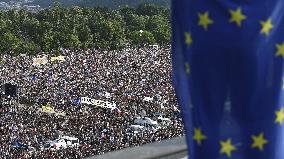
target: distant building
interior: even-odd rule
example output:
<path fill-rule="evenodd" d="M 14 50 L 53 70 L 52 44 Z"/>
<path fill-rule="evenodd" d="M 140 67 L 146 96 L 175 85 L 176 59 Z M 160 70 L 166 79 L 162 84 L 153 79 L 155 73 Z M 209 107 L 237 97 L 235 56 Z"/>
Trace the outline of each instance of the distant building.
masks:
<path fill-rule="evenodd" d="M 0 10 L 6 10 L 10 8 L 10 5 L 8 3 L 4 2 L 0 2 Z"/>
<path fill-rule="evenodd" d="M 26 9 L 28 11 L 32 12 L 36 12 L 42 9 L 40 5 L 34 5 L 31 3 L 35 0 L 23 0 L 15 1 L 17 0 L 12 0 L 8 2 L 0 2 L 0 10 L 4 10 L 17 9 L 15 10 Z"/>

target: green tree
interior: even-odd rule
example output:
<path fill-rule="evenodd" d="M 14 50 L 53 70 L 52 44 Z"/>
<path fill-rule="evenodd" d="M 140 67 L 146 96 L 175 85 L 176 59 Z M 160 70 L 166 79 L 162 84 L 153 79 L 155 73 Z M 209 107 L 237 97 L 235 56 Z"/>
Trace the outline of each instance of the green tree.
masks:
<path fill-rule="evenodd" d="M 62 47 L 65 48 L 79 48 L 81 45 L 81 43 L 78 36 L 73 34 L 67 34 L 69 35 L 65 35 L 65 38 L 63 42 L 62 43 Z"/>
<path fill-rule="evenodd" d="M 38 41 L 40 38 L 39 36 L 40 22 L 36 19 L 32 17 L 31 18 L 27 18 L 22 22 L 21 29 L 22 33 L 21 31 L 22 36 L 24 36 L 26 40 Z"/>
<path fill-rule="evenodd" d="M 48 33 L 44 33 L 42 36 L 41 43 L 41 49 L 46 52 L 51 51 L 53 49 L 55 41 L 57 40 L 54 39 L 54 35 L 53 37 L 52 32 L 46 32 Z"/>
<path fill-rule="evenodd" d="M 20 50 L 22 53 L 26 53 L 30 55 L 35 55 L 40 52 L 40 48 L 36 43 L 32 42 L 25 42 L 27 43 L 23 43 Z"/>
<path fill-rule="evenodd" d="M 154 35 L 150 32 L 148 31 L 144 31 L 140 30 L 142 31 L 135 31 L 131 32 L 130 37 L 132 44 L 138 46 L 142 46 L 146 44 L 154 44 L 156 42 L 155 39 Z"/>
<path fill-rule="evenodd" d="M 85 25 L 79 28 L 78 29 L 78 37 L 81 43 L 81 47 L 85 49 L 85 48 L 89 48 L 93 46 L 92 42 L 93 38 L 93 36 L 90 29 L 87 25 Z"/>
<path fill-rule="evenodd" d="M 9 26 L 9 31 L 12 32 L 19 31 L 20 29 L 21 22 L 20 20 L 20 16 L 18 12 L 14 9 L 7 11 L 6 15 L 7 21 L 6 21 Z"/>
<path fill-rule="evenodd" d="M 0 42 L 0 49 L 2 53 L 7 53 L 7 52 L 16 55 L 14 54 L 18 54 L 20 50 L 20 48 L 22 44 L 21 38 L 20 40 L 16 35 L 15 35 L 12 33 L 9 32 L 5 33 L 2 37 L 1 35 Z"/>
<path fill-rule="evenodd" d="M 125 17 L 129 15 L 136 14 L 136 9 L 128 6 L 125 6 L 121 8 L 120 7 L 119 11 L 122 16 Z"/>
<path fill-rule="evenodd" d="M 170 42 L 171 31 L 169 22 L 168 21 L 166 18 L 160 15 L 155 15 L 151 17 L 150 17 L 147 24 L 146 25 L 147 30 L 152 32 L 154 36 L 158 43 L 162 45 L 165 44 L 169 44 Z"/>
<path fill-rule="evenodd" d="M 136 14 L 135 14 L 128 15 L 128 18 L 126 20 L 127 27 L 129 31 L 141 30 L 145 30 L 145 28 L 148 18 L 147 16 L 140 16 Z"/>
<path fill-rule="evenodd" d="M 159 15 L 162 11 L 162 8 L 154 4 L 146 3 L 144 4 L 142 4 L 137 7 L 136 11 L 138 15 L 149 16 Z"/>
<path fill-rule="evenodd" d="M 127 44 L 143 45 L 148 44 L 158 43 L 162 45 L 169 44 L 170 38 L 170 9 L 161 7 L 151 4 L 144 4 L 137 7 L 139 8 L 123 7 L 117 10 L 111 10 L 108 8 L 103 7 L 89 8 L 84 8 L 76 6 L 71 8 L 65 7 L 58 3 L 55 3 L 52 8 L 43 10 L 35 13 L 29 12 L 25 10 L 10 10 L 6 12 L 0 10 L 0 52 L 10 52 L 14 54 L 21 52 L 25 52 L 31 54 L 41 51 L 47 52 L 53 50 L 57 50 L 62 47 L 71 48 L 87 48 L 98 47 L 108 49 L 119 49 L 123 47 Z M 120 4 L 124 3 L 135 4 L 137 3 L 130 0 L 121 0 L 114 2 Z M 153 0 L 144 0 L 148 2 L 153 2 Z M 114 4 L 115 3 L 108 0 L 108 3 Z M 98 1 L 97 4 L 105 2 L 102 1 Z M 143 29 L 143 33 L 139 32 Z M 88 2 L 93 3 L 91 0 Z"/>
<path fill-rule="evenodd" d="M 98 17 L 93 26 L 92 25 L 93 30 L 94 38 L 93 40 L 96 47 L 105 48 L 115 49 L 122 48 L 126 43 L 126 39 L 125 30 L 126 26 L 121 16 L 113 16 L 113 13 L 110 17 L 110 15 L 108 15 L 111 19 L 107 19 L 102 17 Z M 114 17 L 117 19 L 113 19 Z"/>
<path fill-rule="evenodd" d="M 5 20 L 1 18 L 0 21 L 0 34 L 2 34 L 8 31 L 7 24 Z"/>

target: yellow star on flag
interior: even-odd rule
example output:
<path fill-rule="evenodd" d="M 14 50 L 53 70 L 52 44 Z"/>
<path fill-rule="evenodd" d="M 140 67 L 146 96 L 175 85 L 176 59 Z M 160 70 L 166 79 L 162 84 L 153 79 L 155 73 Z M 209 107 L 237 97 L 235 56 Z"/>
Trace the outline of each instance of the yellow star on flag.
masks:
<path fill-rule="evenodd" d="M 276 44 L 277 49 L 276 56 L 282 56 L 284 59 L 284 42 L 281 44 Z"/>
<path fill-rule="evenodd" d="M 206 32 L 208 29 L 208 27 L 209 25 L 214 23 L 214 21 L 209 18 L 209 13 L 207 12 L 202 13 L 204 14 L 198 13 L 199 21 L 198 25 L 202 26 L 205 30 Z"/>
<path fill-rule="evenodd" d="M 260 133 L 259 136 L 252 135 L 253 144 L 250 146 L 253 148 L 257 148 L 261 151 L 263 151 L 263 149 L 264 145 L 268 143 L 268 142 L 264 137 L 264 133 Z"/>
<path fill-rule="evenodd" d="M 270 17 L 267 21 L 262 21 L 260 22 L 262 26 L 261 33 L 265 34 L 267 37 L 269 35 L 270 31 L 273 27 L 273 25 Z"/>
<path fill-rule="evenodd" d="M 196 140 L 197 143 L 200 147 L 202 140 L 206 140 L 208 138 L 206 136 L 202 134 L 202 132 L 200 128 L 196 128 L 195 130 L 194 128 L 194 134 L 193 139 Z"/>
<path fill-rule="evenodd" d="M 276 116 L 276 118 L 275 122 L 280 124 L 281 126 L 283 124 L 284 118 L 284 108 L 279 109 L 281 110 L 275 112 Z"/>
<path fill-rule="evenodd" d="M 191 74 L 190 73 L 190 67 L 188 63 L 185 63 L 185 70 L 187 75 Z"/>
<path fill-rule="evenodd" d="M 241 8 L 240 7 L 236 9 L 238 10 L 233 11 L 235 10 L 229 10 L 229 11 L 231 15 L 231 19 L 229 21 L 230 23 L 235 22 L 239 28 L 240 26 L 241 28 L 241 22 L 246 19 L 246 16 L 242 14 Z"/>
<path fill-rule="evenodd" d="M 231 157 L 231 153 L 232 151 L 236 151 L 238 149 L 233 145 L 232 145 L 230 137 L 227 141 L 220 141 L 221 148 L 220 152 L 221 154 L 225 154 L 229 157 Z"/>
<path fill-rule="evenodd" d="M 189 32 L 185 32 L 185 42 L 187 46 L 190 46 L 192 42 L 192 38 L 190 33 Z"/>

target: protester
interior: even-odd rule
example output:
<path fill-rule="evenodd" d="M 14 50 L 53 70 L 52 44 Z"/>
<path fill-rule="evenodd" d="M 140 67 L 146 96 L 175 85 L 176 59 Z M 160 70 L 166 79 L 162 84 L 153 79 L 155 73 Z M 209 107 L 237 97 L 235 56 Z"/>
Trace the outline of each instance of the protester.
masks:
<path fill-rule="evenodd" d="M 62 49 L 61 56 L 64 56 L 64 60 L 50 60 L 57 55 L 44 53 L 35 57 L 24 55 L 13 57 L 9 55 L 1 55 L 0 72 L 0 78 L 1 84 L 8 83 L 16 84 L 19 88 L 18 92 L 20 104 L 4 104 L 0 109 L 0 158 L 80 158 L 102 154 L 107 152 L 140 145 L 183 135 L 183 126 L 180 118 L 177 114 L 177 102 L 171 84 L 171 71 L 170 48 L 166 47 L 157 48 L 129 48 L 119 51 L 105 51 L 97 49 L 91 50 Z M 136 116 L 148 116 L 156 121 L 154 113 L 162 113 L 171 120 L 170 124 L 156 129 L 149 127 L 139 130 L 130 128 Z M 44 149 L 43 146 L 46 141 L 57 139 L 62 134 L 77 137 L 81 146 L 64 148 L 58 150 Z M 108 101 L 116 104 L 117 109 L 108 109 L 80 103 L 80 97 L 87 97 L 99 100 Z M 47 63 L 40 65 L 33 63 L 33 58 L 46 57 Z M 45 112 L 39 110 L 44 104 L 53 108 L 54 112 Z M 4 96 L 5 100 L 17 100 L 18 98 Z M 12 147 L 15 141 L 25 146 Z M 55 112 L 64 112 L 63 116 Z"/>

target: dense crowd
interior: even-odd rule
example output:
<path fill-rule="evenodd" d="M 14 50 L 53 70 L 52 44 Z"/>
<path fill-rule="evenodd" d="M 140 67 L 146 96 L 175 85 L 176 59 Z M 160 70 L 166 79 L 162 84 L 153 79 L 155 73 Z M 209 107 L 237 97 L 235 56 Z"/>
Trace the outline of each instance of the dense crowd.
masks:
<path fill-rule="evenodd" d="M 183 126 L 177 110 L 177 102 L 171 84 L 171 69 L 170 48 L 164 47 L 158 49 L 146 48 L 127 48 L 120 51 L 103 51 L 98 49 L 88 50 L 62 49 L 61 55 L 65 56 L 65 61 L 50 61 L 51 57 L 56 55 L 52 53 L 38 55 L 37 57 L 47 57 L 48 61 L 46 64 L 38 65 L 33 64 L 33 57 L 25 55 L 14 57 L 7 55 L 1 55 L 0 68 L 1 84 L 8 83 L 17 84 L 19 99 L 21 105 L 9 104 L 0 106 L 0 158 L 81 158 L 89 156 L 102 154 L 111 151 L 158 141 L 183 135 Z M 171 119 L 171 123 L 156 129 L 148 128 L 136 130 L 130 127 L 133 123 L 136 116 L 147 116 L 155 120 L 154 113 L 162 113 L 166 117 Z M 61 134 L 78 137 L 80 144 L 78 147 L 70 147 L 58 150 L 44 149 L 42 147 L 47 140 L 54 140 Z M 118 109 L 107 109 L 78 103 L 73 101 L 77 101 L 82 97 L 87 97 L 100 100 L 115 102 Z M 39 111 L 40 106 L 49 104 L 57 112 L 65 112 L 65 115 L 61 116 L 53 113 L 48 113 Z M 16 139 L 29 146 L 24 149 L 14 148 L 12 145 Z M 147 98 L 152 100 L 143 100 Z"/>

